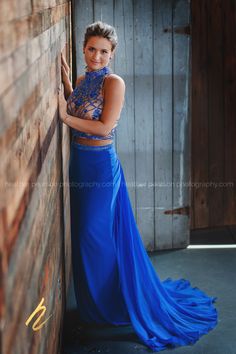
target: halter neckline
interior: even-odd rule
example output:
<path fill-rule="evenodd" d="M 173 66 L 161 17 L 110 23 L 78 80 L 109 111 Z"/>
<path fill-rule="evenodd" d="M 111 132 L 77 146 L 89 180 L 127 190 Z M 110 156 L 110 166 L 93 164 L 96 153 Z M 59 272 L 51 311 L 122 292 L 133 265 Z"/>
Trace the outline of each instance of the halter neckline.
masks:
<path fill-rule="evenodd" d="M 88 71 L 87 69 L 85 72 L 85 78 L 92 79 L 99 77 L 101 77 L 111 72 L 111 70 L 109 66 L 104 66 L 104 67 L 97 70 Z"/>

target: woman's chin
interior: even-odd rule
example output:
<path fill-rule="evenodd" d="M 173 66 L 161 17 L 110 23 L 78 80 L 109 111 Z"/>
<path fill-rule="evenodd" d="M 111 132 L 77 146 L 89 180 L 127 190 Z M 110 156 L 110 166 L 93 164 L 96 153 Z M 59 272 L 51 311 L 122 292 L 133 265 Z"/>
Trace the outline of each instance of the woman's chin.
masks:
<path fill-rule="evenodd" d="M 89 62 L 87 65 L 90 71 L 91 70 L 98 70 L 104 67 L 106 65 L 104 65 L 100 63 Z"/>

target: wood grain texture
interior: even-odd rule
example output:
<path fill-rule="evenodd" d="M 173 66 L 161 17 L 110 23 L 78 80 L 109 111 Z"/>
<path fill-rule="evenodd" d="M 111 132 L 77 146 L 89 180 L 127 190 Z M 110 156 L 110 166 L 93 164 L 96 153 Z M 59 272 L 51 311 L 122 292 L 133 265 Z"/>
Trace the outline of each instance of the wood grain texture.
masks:
<path fill-rule="evenodd" d="M 4 11 L 0 15 L 0 26 L 3 30 L 0 35 L 1 49 L 0 109 L 1 115 L 0 128 L 1 172 L 0 177 L 1 193 L 0 216 L 1 285 L 0 300 L 1 329 L 2 341 L 1 346 L 4 354 L 32 353 L 60 353 L 62 327 L 65 304 L 65 298 L 71 272 L 70 257 L 70 216 L 68 174 L 69 152 L 69 129 L 59 121 L 57 89 L 60 84 L 60 53 L 67 39 L 68 44 L 66 56 L 68 57 L 71 38 L 70 23 L 70 1 L 25 1 L 2 1 Z M 43 297 L 46 311 L 39 324 L 52 315 L 39 331 L 33 331 L 32 327 L 39 314 L 26 326 L 25 322 L 38 305 Z M 2 16 L 9 10 L 9 18 Z"/>
<path fill-rule="evenodd" d="M 131 204 L 135 213 L 136 194 L 135 181 L 135 126 L 134 121 L 135 117 L 134 108 L 135 103 L 134 100 L 134 78 L 133 74 L 134 70 L 134 52 L 133 47 L 134 35 L 133 12 L 133 1 L 131 0 L 124 1 L 116 0 L 114 10 L 114 23 L 118 36 L 118 45 L 116 49 L 113 66 L 115 73 L 118 73 L 124 79 L 126 87 L 124 106 L 120 117 L 119 124 L 115 138 L 116 147 L 119 152 L 119 157 L 126 175 L 127 186 Z"/>
<path fill-rule="evenodd" d="M 201 183 L 208 180 L 208 155 L 207 151 L 208 141 L 208 122 L 207 118 L 208 112 L 208 93 L 207 66 L 207 35 L 207 20 L 206 3 L 203 1 L 192 1 L 192 86 L 192 130 L 191 134 L 192 138 L 191 180 L 193 184 L 191 196 L 192 213 L 191 216 L 191 228 L 195 228 L 198 224 L 204 227 L 209 226 L 208 189 L 203 187 Z"/>
<path fill-rule="evenodd" d="M 223 188 L 224 194 L 224 225 L 236 225 L 236 163 L 235 165 L 236 157 L 236 118 L 235 120 L 236 112 L 236 102 L 235 98 L 236 88 L 236 53 L 235 38 L 236 16 L 236 5 L 235 1 L 222 1 L 222 24 L 223 28 L 222 32 L 223 52 L 223 99 L 224 132 L 224 153 L 223 151 L 224 162 L 223 166 L 224 170 L 224 181 L 227 187 Z"/>
<path fill-rule="evenodd" d="M 189 67 L 189 48 L 190 42 L 189 35 L 176 32 L 174 28 L 186 27 L 190 21 L 190 10 L 189 1 L 183 0 L 174 0 L 172 12 L 173 14 L 173 130 L 173 178 L 173 190 L 172 209 L 185 208 L 189 208 L 189 190 L 188 183 L 190 180 L 190 153 L 189 155 L 191 137 L 189 127 L 190 123 L 189 108 L 189 76 L 190 72 Z M 173 229 L 172 234 L 172 242 L 173 248 L 187 247 L 189 243 L 189 214 L 180 213 L 173 214 L 172 225 Z"/>
<path fill-rule="evenodd" d="M 209 158 L 208 173 L 209 182 L 221 183 L 224 179 L 224 126 L 223 103 L 223 53 L 222 48 L 223 44 L 222 27 L 222 0 L 217 0 L 212 3 L 207 1 L 207 13 L 209 14 L 214 11 L 214 16 L 208 16 L 208 20 L 207 22 L 208 28 L 207 33 L 208 53 L 207 57 L 208 71 L 208 123 L 209 127 L 208 136 L 208 154 Z M 223 197 L 224 189 L 219 186 L 215 188 L 209 188 L 208 194 L 209 218 L 209 225 L 214 226 L 219 226 L 224 224 L 224 208 Z"/>
<path fill-rule="evenodd" d="M 154 250 L 154 194 L 153 179 L 154 175 L 153 166 L 153 120 L 154 118 L 153 111 L 153 35 L 152 1 L 134 2 L 134 81 L 135 103 L 134 109 L 135 119 L 135 147 L 136 181 L 137 185 L 136 190 L 136 218 L 140 232 L 144 240 L 145 246 L 149 251 Z"/>
<path fill-rule="evenodd" d="M 193 186 L 191 195 L 192 203 L 191 225 L 192 229 L 236 224 L 236 170 L 235 165 L 236 149 L 235 136 L 236 131 L 235 110 L 235 87 L 236 83 L 235 70 L 235 62 L 236 52 L 234 42 L 234 34 L 236 22 L 236 8 L 235 1 L 228 0 L 200 1 L 192 0 L 192 7 L 192 136 L 192 180 Z"/>
<path fill-rule="evenodd" d="M 154 152 L 155 184 L 156 182 L 155 193 L 155 246 L 158 250 L 172 247 L 172 216 L 165 213 L 166 210 L 172 209 L 172 191 L 173 189 L 171 185 L 173 172 L 172 135 L 173 124 L 172 117 L 172 75 L 173 71 L 172 40 L 172 0 L 165 1 L 159 0 L 154 2 L 154 50 L 155 54 L 154 59 L 154 113 L 155 117 L 154 122 Z M 170 28 L 171 32 L 165 32 L 164 28 Z"/>

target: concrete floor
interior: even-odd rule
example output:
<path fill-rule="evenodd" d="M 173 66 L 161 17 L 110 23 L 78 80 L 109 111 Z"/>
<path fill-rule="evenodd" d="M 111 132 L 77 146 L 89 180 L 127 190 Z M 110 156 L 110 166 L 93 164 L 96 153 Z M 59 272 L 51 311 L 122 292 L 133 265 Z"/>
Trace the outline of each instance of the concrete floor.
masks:
<path fill-rule="evenodd" d="M 236 279 L 235 275 L 236 263 L 236 248 L 228 249 L 221 248 L 217 249 L 183 249 L 163 251 L 158 251 L 149 255 L 159 277 L 163 280 L 168 277 L 175 279 L 184 278 L 189 280 L 192 286 L 196 286 L 204 291 L 210 296 L 217 296 L 218 298 L 215 303 L 219 315 L 218 324 L 215 328 L 206 335 L 202 336 L 194 345 L 165 350 L 161 352 L 170 353 L 183 354 L 187 353 L 198 354 L 236 354 L 235 338 L 236 324 Z M 148 353 L 152 352 L 140 340 L 132 329 L 132 326 L 122 326 L 118 327 L 110 326 L 99 326 L 85 328 L 81 329 L 77 322 L 76 307 L 72 283 L 67 301 L 67 313 L 64 325 L 63 344 L 63 349 L 62 354 L 103 353 L 117 354 Z M 195 239 L 190 242 L 193 244 L 199 243 L 195 234 Z M 218 235 L 218 243 L 224 246 Z M 201 231 L 199 241 L 204 236 Z M 235 242 L 232 238 L 231 245 Z"/>

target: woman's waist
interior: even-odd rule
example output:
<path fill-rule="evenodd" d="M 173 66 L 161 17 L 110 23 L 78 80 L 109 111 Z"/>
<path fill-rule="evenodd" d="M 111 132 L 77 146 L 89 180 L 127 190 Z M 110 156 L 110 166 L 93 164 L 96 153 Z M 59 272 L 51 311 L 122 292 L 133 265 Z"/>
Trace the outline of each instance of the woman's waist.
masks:
<path fill-rule="evenodd" d="M 84 145 L 91 146 L 102 146 L 107 145 L 113 143 L 113 140 L 111 139 L 102 140 L 102 139 L 97 140 L 83 137 L 75 136 L 73 136 L 73 142 Z"/>

